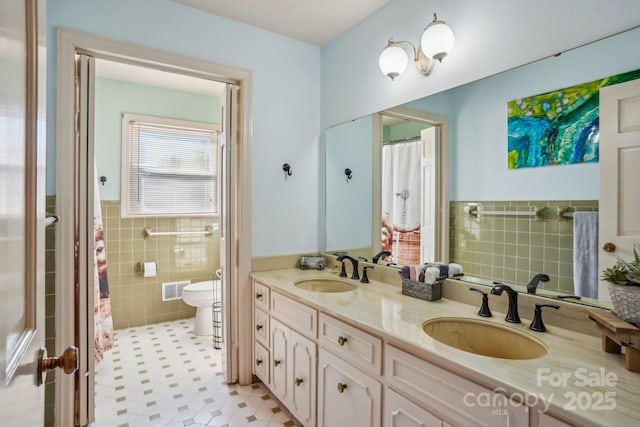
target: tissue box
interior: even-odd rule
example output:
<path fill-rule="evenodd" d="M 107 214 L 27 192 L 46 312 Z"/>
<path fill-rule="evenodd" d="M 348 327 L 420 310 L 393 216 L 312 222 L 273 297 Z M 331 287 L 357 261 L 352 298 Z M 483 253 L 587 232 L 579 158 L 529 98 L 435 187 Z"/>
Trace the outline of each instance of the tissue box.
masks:
<path fill-rule="evenodd" d="M 422 282 L 418 282 L 403 278 L 402 281 L 402 294 L 413 297 L 419 298 L 424 300 L 433 301 L 441 299 L 442 295 L 442 287 L 443 281 L 439 280 L 433 284 L 429 284 Z"/>

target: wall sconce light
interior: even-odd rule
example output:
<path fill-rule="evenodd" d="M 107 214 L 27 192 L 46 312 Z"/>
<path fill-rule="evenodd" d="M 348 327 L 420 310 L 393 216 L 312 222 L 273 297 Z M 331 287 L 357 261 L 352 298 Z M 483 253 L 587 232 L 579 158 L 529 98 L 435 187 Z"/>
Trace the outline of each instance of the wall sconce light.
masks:
<path fill-rule="evenodd" d="M 422 35 L 419 48 L 416 48 L 410 41 L 396 41 L 389 37 L 387 45 L 379 57 L 379 65 L 383 74 L 393 80 L 405 71 L 409 60 L 406 50 L 399 46 L 404 45 L 409 45 L 413 51 L 416 68 L 421 75 L 428 76 L 433 69 L 436 60 L 440 61 L 450 53 L 455 44 L 455 37 L 453 31 L 445 22 L 438 19 L 434 12 L 434 19 L 425 29 Z"/>
<path fill-rule="evenodd" d="M 348 184 L 351 179 L 352 179 L 352 173 L 351 169 L 347 168 L 344 171 L 345 174 L 347 179 L 346 178 Z"/>
<path fill-rule="evenodd" d="M 284 172 L 285 181 L 287 178 L 287 177 L 292 175 L 292 170 L 291 166 L 287 163 L 284 163 L 282 167 L 282 169 Z"/>

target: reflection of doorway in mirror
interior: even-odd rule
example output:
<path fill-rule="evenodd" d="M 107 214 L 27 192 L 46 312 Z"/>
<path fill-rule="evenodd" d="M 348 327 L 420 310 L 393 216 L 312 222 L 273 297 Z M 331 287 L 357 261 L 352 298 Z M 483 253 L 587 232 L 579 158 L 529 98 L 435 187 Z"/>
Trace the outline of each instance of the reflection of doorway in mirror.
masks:
<path fill-rule="evenodd" d="M 434 162 L 427 157 L 433 155 L 433 145 L 435 130 L 432 128 L 413 130 L 420 135 L 384 142 L 382 149 L 382 208 L 381 249 L 392 253 L 391 260 L 400 265 L 418 265 L 425 259 L 432 260 L 434 243 L 428 243 L 434 240 L 433 217 L 424 214 L 431 209 L 424 209 L 432 205 L 434 189 L 432 188 L 434 168 Z M 425 128 L 424 123 L 419 126 Z"/>

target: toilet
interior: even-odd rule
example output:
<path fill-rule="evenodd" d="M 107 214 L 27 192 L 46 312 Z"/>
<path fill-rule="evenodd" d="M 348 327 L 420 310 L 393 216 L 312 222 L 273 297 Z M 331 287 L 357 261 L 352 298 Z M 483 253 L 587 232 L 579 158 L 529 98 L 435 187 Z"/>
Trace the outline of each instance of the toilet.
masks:
<path fill-rule="evenodd" d="M 220 299 L 220 280 L 206 280 L 208 281 L 194 282 L 184 287 L 182 295 L 182 298 L 185 303 L 196 308 L 196 313 L 193 331 L 194 335 L 213 335 L 213 318 L 212 307 L 214 300 L 214 292 L 218 302 Z"/>

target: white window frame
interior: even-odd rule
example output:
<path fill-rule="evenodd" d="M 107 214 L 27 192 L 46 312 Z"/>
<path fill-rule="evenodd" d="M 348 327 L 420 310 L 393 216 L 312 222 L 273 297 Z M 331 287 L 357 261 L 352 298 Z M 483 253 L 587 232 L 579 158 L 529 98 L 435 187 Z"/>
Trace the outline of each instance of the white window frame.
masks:
<path fill-rule="evenodd" d="M 192 212 L 188 211 L 171 213 L 151 212 L 138 212 L 132 211 L 130 203 L 131 197 L 129 193 L 130 189 L 130 171 L 131 167 L 130 160 L 131 145 L 130 136 L 130 122 L 140 122 L 155 125 L 201 130 L 206 131 L 221 132 L 221 126 L 217 124 L 176 119 L 156 116 L 128 113 L 122 113 L 122 120 L 121 178 L 121 218 L 128 218 L 161 217 L 178 217 L 182 216 L 197 217 L 215 217 L 219 216 L 219 209 L 217 197 L 215 201 L 214 210 L 210 212 Z M 218 166 L 216 165 L 211 171 L 215 178 L 217 188 L 215 192 L 219 191 L 219 187 Z M 219 162 L 219 142 L 215 149 L 217 151 L 216 158 Z"/>

